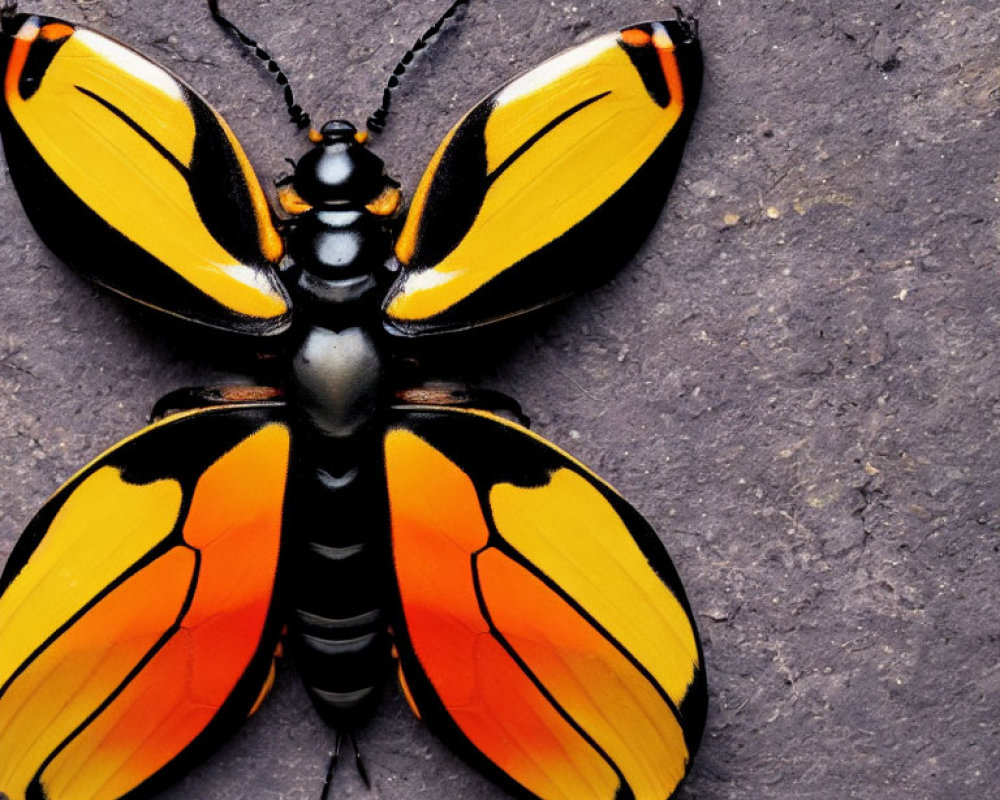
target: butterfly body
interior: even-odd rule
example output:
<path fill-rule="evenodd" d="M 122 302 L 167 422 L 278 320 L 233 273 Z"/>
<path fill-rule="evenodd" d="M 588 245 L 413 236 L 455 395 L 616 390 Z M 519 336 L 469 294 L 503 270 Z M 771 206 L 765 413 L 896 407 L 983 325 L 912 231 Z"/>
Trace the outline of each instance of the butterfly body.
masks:
<path fill-rule="evenodd" d="M 379 316 L 381 273 L 391 245 L 389 221 L 399 202 L 396 184 L 385 176 L 382 162 L 357 140 L 357 130 L 347 122 L 330 122 L 321 129 L 322 140 L 299 163 L 282 196 L 286 209 L 295 212 L 288 223 L 287 241 L 293 264 L 285 274 L 299 315 L 293 335 L 287 390 L 292 400 L 293 474 L 290 482 L 287 531 L 292 544 L 294 585 L 289 588 L 291 648 L 309 695 L 326 722 L 341 731 L 355 728 L 376 703 L 390 663 L 385 581 L 389 526 L 379 454 L 379 423 L 386 383 L 386 349 Z M 379 196 L 390 200 L 368 210 Z"/>
<path fill-rule="evenodd" d="M 673 179 L 701 83 L 697 36 L 687 19 L 638 24 L 574 47 L 488 96 L 451 130 L 432 160 L 399 227 L 400 190 L 351 124 L 328 122 L 278 192 L 284 218 L 277 221 L 240 145 L 222 118 L 179 78 L 114 40 L 54 18 L 4 14 L 1 131 L 14 184 L 38 233 L 60 258 L 115 292 L 204 328 L 221 329 L 251 346 L 264 340 L 286 357 L 281 390 L 193 391 L 164 398 L 174 412 L 102 454 L 61 488 L 30 523 L 0 575 L 0 794 L 15 800 L 144 800 L 208 753 L 255 711 L 271 687 L 282 630 L 313 703 L 331 727 L 353 730 L 371 710 L 397 654 L 401 688 L 415 713 L 462 757 L 515 795 L 530 800 L 665 800 L 685 777 L 701 738 L 707 701 L 703 656 L 690 606 L 665 548 L 648 523 L 602 479 L 543 438 L 480 407 L 406 391 L 393 364 L 401 345 L 514 317 L 593 285 L 630 257 L 653 224 Z"/>

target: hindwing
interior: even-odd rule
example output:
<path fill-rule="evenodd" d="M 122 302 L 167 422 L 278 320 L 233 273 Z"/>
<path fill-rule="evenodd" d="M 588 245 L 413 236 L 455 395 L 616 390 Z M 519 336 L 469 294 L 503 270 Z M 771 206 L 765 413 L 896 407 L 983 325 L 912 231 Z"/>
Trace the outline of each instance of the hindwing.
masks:
<path fill-rule="evenodd" d="M 61 488 L 29 524 L 0 577 L 0 795 L 15 800 L 112 800 L 147 797 L 166 779 L 206 753 L 247 718 L 272 681 L 272 663 L 280 629 L 275 600 L 290 433 L 276 407 L 235 407 L 183 413 L 148 428 L 102 455 Z"/>
<path fill-rule="evenodd" d="M 684 591 L 662 544 L 643 518 L 606 484 L 579 463 L 525 429 L 483 412 L 406 407 L 398 409 L 384 440 L 394 562 L 401 614 L 394 626 L 404 686 L 418 715 L 460 754 L 519 796 L 544 800 L 665 800 L 685 776 L 704 727 L 706 694 L 701 647 Z"/>

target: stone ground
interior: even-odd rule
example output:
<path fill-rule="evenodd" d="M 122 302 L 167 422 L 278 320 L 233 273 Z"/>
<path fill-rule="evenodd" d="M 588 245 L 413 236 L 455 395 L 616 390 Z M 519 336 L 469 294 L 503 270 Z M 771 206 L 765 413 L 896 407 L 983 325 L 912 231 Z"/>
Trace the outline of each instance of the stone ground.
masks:
<path fill-rule="evenodd" d="M 683 578 L 703 636 L 711 690 L 708 729 L 681 800 L 853 797 L 916 800 L 994 796 L 1000 777 L 1000 643 L 996 607 L 1000 597 L 1000 363 L 998 112 L 1000 105 L 1000 10 L 994 0 L 686 0 L 685 10 L 700 17 L 707 72 L 702 104 L 668 209 L 638 257 L 610 284 L 523 325 L 502 347 L 471 349 L 454 371 L 520 398 L 539 433 L 567 448 L 616 485 L 659 529 Z M 0 173 L 2 272 L 0 296 L 0 561 L 45 497 L 87 460 L 140 425 L 155 398 L 176 386 L 231 381 L 218 359 L 207 364 L 195 348 L 166 340 L 163 329 L 69 274 L 41 244 L 25 220 L 6 173 Z M 378 150 L 410 191 L 446 128 L 482 94 L 568 45 L 630 22 L 673 15 L 669 2 L 474 0 L 466 18 L 410 78 Z M 445 4 L 445 0 L 233 0 L 226 5 L 281 58 L 309 110 L 359 120 L 371 110 L 393 61 Z M 198 0 L 52 0 L 21 5 L 92 24 L 181 73 L 227 116 L 267 181 L 303 150 L 267 82 L 210 23 Z M 271 701 L 227 747 L 162 797 L 316 800 L 330 742 L 288 666 Z M 393 692 L 361 739 L 379 799 L 504 797 L 428 735 Z M 334 797 L 369 797 L 352 769 L 338 774 Z"/>

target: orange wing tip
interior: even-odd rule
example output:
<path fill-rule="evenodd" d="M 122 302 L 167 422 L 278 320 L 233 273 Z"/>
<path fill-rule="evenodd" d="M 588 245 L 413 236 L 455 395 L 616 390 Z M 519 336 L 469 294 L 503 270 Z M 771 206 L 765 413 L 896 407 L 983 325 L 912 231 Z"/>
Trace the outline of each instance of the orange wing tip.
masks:
<path fill-rule="evenodd" d="M 54 22 L 45 25 L 39 33 L 40 38 L 50 42 L 58 41 L 72 36 L 76 29 L 65 23 L 58 23 Z"/>
<path fill-rule="evenodd" d="M 619 35 L 621 43 L 629 47 L 638 48 L 647 47 L 651 45 L 659 51 L 671 52 L 675 51 L 675 45 L 663 23 L 652 23 L 652 31 L 641 28 L 629 28 L 621 30 Z"/>
<path fill-rule="evenodd" d="M 18 29 L 8 56 L 4 85 L 4 91 L 7 98 L 12 98 L 17 96 L 19 80 L 27 60 L 28 54 L 33 44 L 40 35 L 40 29 L 34 20 L 28 19 Z"/>
<path fill-rule="evenodd" d="M 620 33 L 621 40 L 624 44 L 635 47 L 642 47 L 648 45 L 652 38 L 648 32 L 637 28 L 630 28 L 628 29 L 623 29 Z"/>
<path fill-rule="evenodd" d="M 368 143 L 370 137 L 368 131 L 359 131 L 355 133 L 354 138 L 357 143 L 363 145 Z"/>
<path fill-rule="evenodd" d="M 315 128 L 310 128 L 307 136 L 310 142 L 314 144 L 320 144 L 323 140 L 323 136 L 321 132 Z"/>

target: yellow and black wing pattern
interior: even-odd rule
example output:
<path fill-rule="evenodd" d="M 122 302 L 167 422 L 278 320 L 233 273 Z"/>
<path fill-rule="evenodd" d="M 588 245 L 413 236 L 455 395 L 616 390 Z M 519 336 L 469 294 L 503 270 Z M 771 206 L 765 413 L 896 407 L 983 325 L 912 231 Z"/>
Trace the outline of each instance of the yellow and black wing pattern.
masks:
<path fill-rule="evenodd" d="M 271 684 L 280 624 L 275 599 L 290 435 L 278 404 L 189 411 L 151 426 L 106 452 L 62 487 L 32 521 L 15 548 L 0 579 L 0 796 L 14 800 L 112 800 L 149 797 L 171 775 L 207 753 L 251 714 Z"/>
<path fill-rule="evenodd" d="M 290 300 L 274 269 L 284 251 L 264 193 L 242 149 L 224 120 L 176 76 L 130 49 L 95 32 L 54 18 L 23 15 L 5 21 L 0 46 L 3 80 L 0 127 L 11 175 L 28 215 L 43 240 L 59 258 L 110 289 L 164 312 L 210 326 L 249 335 L 274 335 L 290 325 Z"/>
<path fill-rule="evenodd" d="M 557 300 L 604 280 L 636 251 L 660 213 L 675 175 L 700 91 L 702 72 L 700 50 L 693 24 L 680 19 L 632 26 L 567 50 L 488 96 L 458 123 L 439 147 L 417 189 L 395 250 L 402 271 L 384 302 L 385 326 L 394 334 L 408 336 L 463 329 L 510 317 Z"/>
<path fill-rule="evenodd" d="M 404 689 L 416 713 L 463 757 L 517 796 L 544 800 L 666 800 L 685 776 L 701 738 L 706 712 L 706 686 L 700 642 L 686 597 L 666 551 L 645 520 L 615 491 L 578 462 L 526 429 L 482 411 L 398 406 L 384 439 L 394 564 L 400 613 L 393 626 Z"/>

